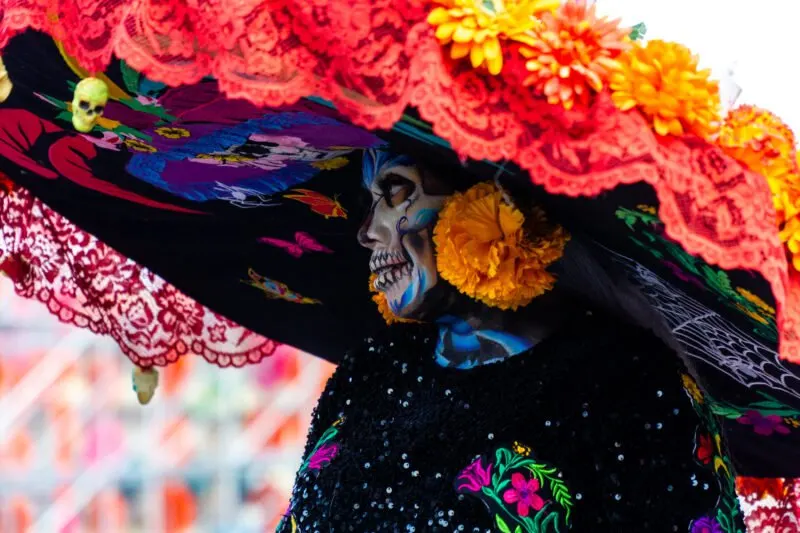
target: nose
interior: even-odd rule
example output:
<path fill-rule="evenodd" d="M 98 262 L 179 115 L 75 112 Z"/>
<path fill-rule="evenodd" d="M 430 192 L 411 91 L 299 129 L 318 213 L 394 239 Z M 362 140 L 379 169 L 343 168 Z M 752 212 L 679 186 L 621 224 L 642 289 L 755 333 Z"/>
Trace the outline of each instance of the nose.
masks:
<path fill-rule="evenodd" d="M 376 216 L 375 210 L 372 210 L 364 221 L 358 231 L 357 238 L 360 245 L 366 248 L 373 250 L 380 246 L 387 247 L 391 242 L 391 232 L 385 221 L 380 217 Z"/>
<path fill-rule="evenodd" d="M 367 217 L 363 222 L 360 227 L 357 234 L 357 240 L 361 246 L 370 249 L 374 249 L 377 242 L 376 236 L 371 229 L 374 218 L 374 211 L 371 211 Z"/>

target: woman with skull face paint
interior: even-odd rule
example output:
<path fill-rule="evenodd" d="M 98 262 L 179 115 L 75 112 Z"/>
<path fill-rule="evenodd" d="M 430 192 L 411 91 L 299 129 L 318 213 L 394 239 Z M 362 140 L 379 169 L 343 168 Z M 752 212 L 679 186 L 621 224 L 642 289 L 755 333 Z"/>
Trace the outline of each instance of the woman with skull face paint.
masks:
<path fill-rule="evenodd" d="M 553 268 L 559 279 L 553 288 L 514 312 L 471 299 L 442 278 L 437 223 L 455 190 L 445 174 L 404 155 L 376 150 L 365 155 L 363 179 L 372 204 L 357 238 L 371 253 L 372 284 L 398 323 L 384 335 L 371 337 L 342 361 L 318 405 L 289 508 L 279 532 L 349 531 L 366 532 L 446 531 L 555 532 L 643 531 L 744 532 L 729 461 L 718 425 L 671 350 L 641 326 L 650 322 L 636 291 L 618 281 L 574 238 Z M 530 201 L 516 194 L 513 203 L 529 211 Z M 469 209 L 454 216 L 471 217 Z M 536 225 L 547 223 L 531 215 Z"/>

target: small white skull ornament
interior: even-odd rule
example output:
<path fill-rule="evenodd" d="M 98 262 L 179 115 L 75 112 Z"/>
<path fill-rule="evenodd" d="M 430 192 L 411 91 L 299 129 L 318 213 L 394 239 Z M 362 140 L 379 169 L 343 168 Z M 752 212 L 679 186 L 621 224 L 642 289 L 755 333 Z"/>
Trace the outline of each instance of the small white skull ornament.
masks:
<path fill-rule="evenodd" d="M 99 79 L 90 77 L 79 82 L 75 88 L 72 104 L 72 111 L 73 115 L 72 122 L 76 130 L 82 133 L 88 133 L 93 129 L 100 117 L 102 117 L 109 97 L 109 91 L 106 83 Z"/>
<path fill-rule="evenodd" d="M 4 103 L 9 96 L 13 88 L 13 85 L 10 79 L 7 71 L 1 57 L 0 58 L 0 103 Z"/>

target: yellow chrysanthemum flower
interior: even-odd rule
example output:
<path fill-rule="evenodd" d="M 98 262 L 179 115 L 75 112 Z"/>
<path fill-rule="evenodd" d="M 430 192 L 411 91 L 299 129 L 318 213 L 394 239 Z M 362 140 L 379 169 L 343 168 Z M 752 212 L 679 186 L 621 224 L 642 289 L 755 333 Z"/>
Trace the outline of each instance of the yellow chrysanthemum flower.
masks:
<path fill-rule="evenodd" d="M 537 14 L 556 9 L 559 4 L 558 0 L 435 0 L 441 6 L 434 9 L 428 17 L 428 22 L 436 28 L 435 36 L 442 45 L 450 45 L 450 56 L 454 59 L 460 59 L 469 56 L 473 67 L 477 68 L 485 64 L 491 74 L 496 75 L 501 72 L 503 65 L 502 39 L 523 41 L 530 38 L 529 32 L 540 24 Z"/>
<path fill-rule="evenodd" d="M 562 256 L 569 237 L 566 231 L 558 226 L 548 226 L 542 210 L 536 209 L 530 215 L 534 218 L 527 224 L 522 212 L 504 201 L 503 194 L 493 183 L 481 183 L 462 193 L 454 193 L 442 210 L 434 232 L 439 274 L 461 292 L 489 306 L 505 309 L 518 309 L 553 287 L 556 278 L 545 269 Z M 537 235 L 531 235 L 533 229 Z"/>
<path fill-rule="evenodd" d="M 687 48 L 679 44 L 653 39 L 644 46 L 634 42 L 631 49 L 619 56 L 618 61 L 620 69 L 611 76 L 612 99 L 617 107 L 624 111 L 637 108 L 652 121 L 653 129 L 660 135 L 679 135 L 690 133 L 708 140 L 719 128 L 720 99 L 718 83 L 710 79 L 710 70 L 698 70 L 698 58 Z"/>

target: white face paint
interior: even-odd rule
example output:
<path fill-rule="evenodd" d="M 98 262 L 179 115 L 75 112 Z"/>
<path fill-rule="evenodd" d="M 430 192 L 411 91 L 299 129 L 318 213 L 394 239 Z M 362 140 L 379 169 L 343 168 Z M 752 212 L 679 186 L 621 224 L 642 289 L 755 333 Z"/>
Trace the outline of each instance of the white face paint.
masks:
<path fill-rule="evenodd" d="M 441 185 L 430 183 L 437 178 L 428 174 L 424 176 L 418 167 L 407 157 L 378 152 L 370 152 L 365 156 L 364 182 L 372 197 L 372 207 L 359 232 L 359 241 L 363 246 L 372 250 L 370 269 L 376 275 L 375 288 L 385 294 L 390 307 L 397 316 L 405 318 L 422 318 L 426 297 L 438 282 L 433 236 L 434 225 L 448 195 L 426 193 L 424 185 L 433 186 L 437 190 L 442 189 Z"/>

